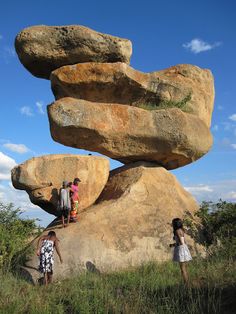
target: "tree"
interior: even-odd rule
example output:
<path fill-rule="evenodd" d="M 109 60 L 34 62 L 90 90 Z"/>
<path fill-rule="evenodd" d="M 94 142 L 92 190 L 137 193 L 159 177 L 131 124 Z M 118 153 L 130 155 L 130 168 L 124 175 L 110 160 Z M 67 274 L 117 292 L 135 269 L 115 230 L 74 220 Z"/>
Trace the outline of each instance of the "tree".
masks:
<path fill-rule="evenodd" d="M 23 219 L 19 216 L 23 213 L 20 208 L 14 208 L 14 204 L 10 203 L 6 205 L 0 202 L 0 269 L 3 271 L 8 271 L 11 269 L 16 267 L 18 263 L 22 258 L 26 256 L 27 249 L 27 245 L 30 237 L 37 235 L 40 229 L 36 226 L 36 219 Z"/>

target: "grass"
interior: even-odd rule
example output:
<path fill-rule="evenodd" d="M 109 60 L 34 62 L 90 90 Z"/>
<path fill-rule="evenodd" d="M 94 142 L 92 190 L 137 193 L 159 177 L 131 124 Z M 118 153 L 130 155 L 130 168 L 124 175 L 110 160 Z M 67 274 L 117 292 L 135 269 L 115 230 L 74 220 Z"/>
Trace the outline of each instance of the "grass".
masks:
<path fill-rule="evenodd" d="M 137 107 L 147 110 L 157 110 L 161 109 L 178 108 L 182 110 L 182 111 L 189 112 L 191 111 L 189 107 L 188 109 L 187 103 L 191 100 L 191 94 L 189 93 L 188 95 L 181 100 L 180 101 L 166 100 L 162 100 L 158 103 L 145 103 L 137 104 Z"/>
<path fill-rule="evenodd" d="M 99 275 L 91 273 L 73 276 L 69 279 L 55 282 L 47 287 L 41 286 L 34 286 L 10 273 L 0 275 L 1 284 L 0 289 L 0 313 L 28 313 L 37 313 L 42 314 L 51 313 L 55 314 L 60 313 L 125 313 L 129 314 L 148 313 L 167 313 L 176 314 L 223 313 L 231 314 L 236 307 L 235 297 L 236 293 L 236 267 L 234 261 L 215 260 L 195 260 L 189 264 L 189 272 L 191 280 L 190 288 L 186 288 L 182 283 L 178 265 L 171 262 L 161 264 L 151 263 L 138 268 L 116 273 Z"/>

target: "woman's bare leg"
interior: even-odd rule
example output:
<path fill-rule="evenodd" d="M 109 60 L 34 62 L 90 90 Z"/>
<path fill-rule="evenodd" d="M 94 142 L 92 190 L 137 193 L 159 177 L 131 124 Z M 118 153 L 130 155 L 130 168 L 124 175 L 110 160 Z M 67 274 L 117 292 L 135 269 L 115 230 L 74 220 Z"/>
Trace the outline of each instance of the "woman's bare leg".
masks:
<path fill-rule="evenodd" d="M 179 263 L 180 265 L 181 273 L 185 284 L 188 284 L 188 277 L 187 268 L 187 264 L 185 262 L 181 262 Z"/>
<path fill-rule="evenodd" d="M 62 216 L 62 222 L 63 228 L 65 225 L 65 219 L 63 214 Z"/>
<path fill-rule="evenodd" d="M 52 273 L 51 272 L 46 274 L 48 274 L 48 283 L 52 283 Z"/>
<path fill-rule="evenodd" d="M 68 212 L 67 221 L 67 225 L 69 225 L 70 221 L 70 211 Z"/>
<path fill-rule="evenodd" d="M 47 287 L 48 283 L 48 276 L 46 271 L 44 274 L 44 285 L 46 285 Z"/>

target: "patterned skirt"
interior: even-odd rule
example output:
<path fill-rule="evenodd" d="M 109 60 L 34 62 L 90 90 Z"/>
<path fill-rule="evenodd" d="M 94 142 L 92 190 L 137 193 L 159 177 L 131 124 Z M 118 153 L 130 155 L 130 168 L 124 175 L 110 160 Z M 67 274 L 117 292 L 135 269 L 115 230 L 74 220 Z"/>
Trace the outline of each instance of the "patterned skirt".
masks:
<path fill-rule="evenodd" d="M 54 264 L 53 255 L 53 250 L 54 242 L 49 240 L 44 240 L 42 244 L 41 250 L 39 258 L 40 259 L 39 270 L 42 273 L 47 273 L 45 272 L 52 273 L 53 271 L 53 262 Z"/>
<path fill-rule="evenodd" d="M 184 245 L 175 246 L 174 250 L 173 261 L 178 262 L 187 262 L 191 260 L 192 260 L 192 258 L 189 250 L 187 245 L 186 244 L 182 244 Z"/>

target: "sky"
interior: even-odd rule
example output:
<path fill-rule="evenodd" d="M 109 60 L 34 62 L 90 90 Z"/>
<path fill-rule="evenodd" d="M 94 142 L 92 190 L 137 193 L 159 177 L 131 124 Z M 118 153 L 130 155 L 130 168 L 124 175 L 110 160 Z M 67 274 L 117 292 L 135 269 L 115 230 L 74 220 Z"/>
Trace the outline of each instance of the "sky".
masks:
<path fill-rule="evenodd" d="M 101 0 L 75 1 L 67 0 L 35 1 L 29 0 L 13 1 L 9 0 L 1 4 L 0 19 L 0 67 L 1 71 L 0 84 L 1 97 L 0 106 L 0 202 L 7 203 L 12 202 L 24 211 L 23 217 L 39 218 L 41 226 L 45 226 L 54 218 L 38 207 L 30 203 L 27 192 L 16 190 L 11 186 L 10 171 L 16 165 L 36 156 L 67 153 L 78 154 L 89 154 L 85 151 L 66 147 L 53 141 L 50 135 L 46 106 L 54 101 L 49 81 L 37 78 L 30 74 L 21 64 L 14 50 L 14 40 L 17 34 L 24 28 L 35 25 L 69 25 L 76 24 L 86 26 L 97 31 L 132 40 L 133 52 L 130 65 L 139 71 L 150 72 L 161 70 L 177 64 L 191 64 L 211 70 L 214 76 L 216 94 L 211 129 L 214 140 L 213 146 L 209 153 L 194 163 L 171 171 L 184 187 L 188 191 L 196 198 L 199 203 L 203 201 L 217 201 L 221 199 L 232 202 L 236 202 L 236 108 L 235 104 L 236 94 L 236 60 L 236 21 L 235 17 L 236 5 L 235 0 L 205 0 L 191 1 L 175 0 L 163 1 L 157 0 L 135 1 L 123 0 L 115 1 Z M 119 162 L 110 159 L 111 169 L 121 166 Z"/>

